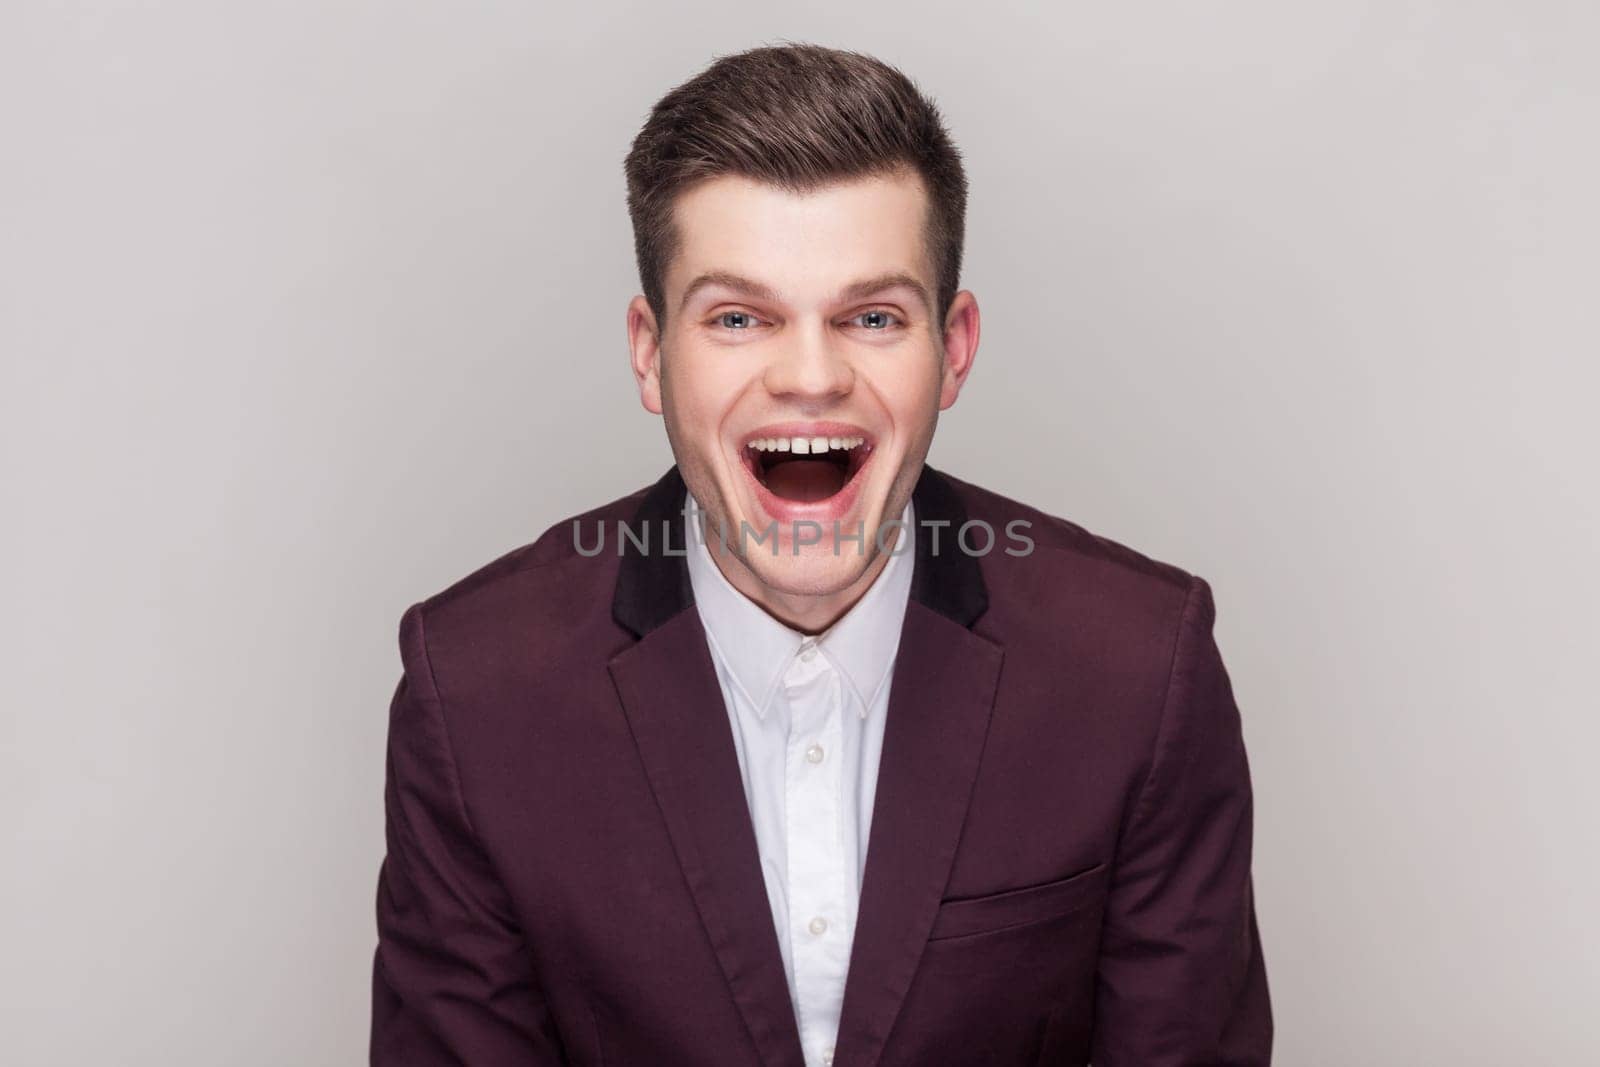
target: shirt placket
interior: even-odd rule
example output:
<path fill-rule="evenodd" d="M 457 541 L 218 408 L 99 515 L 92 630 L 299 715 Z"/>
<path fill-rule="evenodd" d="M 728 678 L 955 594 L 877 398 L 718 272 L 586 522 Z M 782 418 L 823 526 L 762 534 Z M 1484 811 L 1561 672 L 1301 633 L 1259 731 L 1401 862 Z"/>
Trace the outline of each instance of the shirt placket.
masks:
<path fill-rule="evenodd" d="M 789 910 L 788 927 L 796 983 L 802 1007 L 798 1021 L 808 1063 L 826 1065 L 831 1061 L 852 935 L 853 918 L 846 901 L 842 815 L 842 680 L 810 639 L 803 643 L 785 674 L 785 690 L 790 713 L 786 750 L 786 825 Z"/>

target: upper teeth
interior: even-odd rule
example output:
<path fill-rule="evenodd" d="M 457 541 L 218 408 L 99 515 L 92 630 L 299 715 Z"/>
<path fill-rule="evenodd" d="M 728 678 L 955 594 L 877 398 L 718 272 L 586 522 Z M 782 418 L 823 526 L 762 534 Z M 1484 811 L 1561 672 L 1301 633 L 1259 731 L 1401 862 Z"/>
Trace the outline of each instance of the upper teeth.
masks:
<path fill-rule="evenodd" d="M 751 441 L 748 446 L 759 451 L 769 451 L 792 452 L 798 454 L 811 454 L 824 453 L 830 450 L 849 450 L 864 444 L 865 438 L 861 436 L 843 437 L 812 437 L 796 436 L 788 437 L 759 438 Z"/>

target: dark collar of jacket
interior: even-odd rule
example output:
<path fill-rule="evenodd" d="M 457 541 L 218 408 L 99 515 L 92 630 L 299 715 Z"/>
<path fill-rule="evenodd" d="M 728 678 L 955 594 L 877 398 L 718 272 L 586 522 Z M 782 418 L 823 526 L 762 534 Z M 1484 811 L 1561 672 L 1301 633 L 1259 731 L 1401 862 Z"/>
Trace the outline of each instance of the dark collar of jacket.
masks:
<path fill-rule="evenodd" d="M 630 523 L 635 530 L 666 531 L 672 551 L 641 552 L 629 545 L 621 561 L 613 602 L 613 614 L 617 621 L 641 637 L 692 604 L 693 596 L 684 555 L 682 509 L 687 488 L 675 464 L 649 489 Z M 968 516 L 952 484 L 934 468 L 925 464 L 912 493 L 917 529 L 911 599 L 967 628 L 988 608 L 987 594 L 977 557 L 955 548 L 955 537 Z M 941 551 L 934 553 L 930 528 L 937 529 Z"/>

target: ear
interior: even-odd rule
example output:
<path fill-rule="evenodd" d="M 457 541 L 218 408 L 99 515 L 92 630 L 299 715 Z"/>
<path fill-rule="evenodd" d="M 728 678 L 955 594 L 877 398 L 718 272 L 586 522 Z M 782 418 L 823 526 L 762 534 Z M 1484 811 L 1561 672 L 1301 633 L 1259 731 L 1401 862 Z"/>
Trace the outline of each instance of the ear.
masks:
<path fill-rule="evenodd" d="M 639 388 L 641 402 L 646 410 L 658 415 L 663 412 L 660 373 L 660 339 L 655 317 L 644 295 L 635 295 L 630 302 L 627 311 L 627 326 L 631 367 Z"/>
<path fill-rule="evenodd" d="M 939 406 L 939 410 L 946 410 L 954 404 L 973 364 L 978 346 L 980 331 L 980 316 L 976 297 L 969 290 L 961 290 L 954 297 L 945 317 L 943 348 L 943 370 Z"/>

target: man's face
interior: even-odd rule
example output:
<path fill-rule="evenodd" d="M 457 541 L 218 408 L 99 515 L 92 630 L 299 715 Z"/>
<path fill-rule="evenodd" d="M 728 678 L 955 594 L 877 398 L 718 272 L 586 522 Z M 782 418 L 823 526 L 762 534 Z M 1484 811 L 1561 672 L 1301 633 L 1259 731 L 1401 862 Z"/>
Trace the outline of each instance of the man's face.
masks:
<path fill-rule="evenodd" d="M 889 176 L 853 179 L 799 194 L 737 176 L 720 176 L 690 188 L 674 204 L 679 248 L 665 274 L 666 328 L 658 331 L 644 298 L 636 296 L 628 315 L 634 367 L 646 409 L 663 414 L 674 455 L 688 488 L 707 513 L 713 546 L 721 528 L 738 561 L 723 560 L 725 572 L 742 568 L 765 590 L 787 597 L 826 597 L 846 592 L 866 575 L 883 547 L 893 548 L 897 529 L 879 524 L 899 519 L 924 463 L 940 410 L 953 404 L 977 346 L 976 300 L 963 291 L 948 310 L 944 338 L 933 316 L 937 288 L 923 234 L 928 206 L 923 183 L 910 171 Z M 749 587 L 745 574 L 729 573 L 737 586 Z"/>

